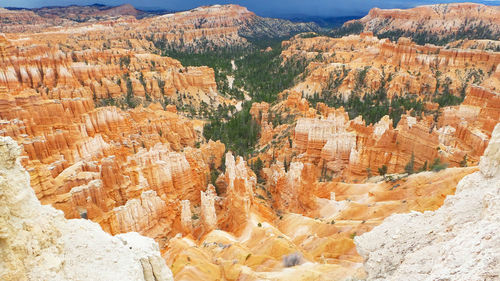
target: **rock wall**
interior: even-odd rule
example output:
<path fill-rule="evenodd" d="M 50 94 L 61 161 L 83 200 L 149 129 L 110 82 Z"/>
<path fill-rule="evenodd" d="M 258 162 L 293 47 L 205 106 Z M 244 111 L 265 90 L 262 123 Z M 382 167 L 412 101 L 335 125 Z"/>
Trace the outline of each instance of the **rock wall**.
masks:
<path fill-rule="evenodd" d="M 394 215 L 386 219 L 384 223 L 365 234 L 355 238 L 358 251 L 365 259 L 364 265 L 368 275 L 368 280 L 400 280 L 404 279 L 419 280 L 439 279 L 460 280 L 496 280 L 499 276 L 500 257 L 499 253 L 500 245 L 500 236 L 498 231 L 500 227 L 500 187 L 500 124 L 497 124 L 487 149 L 481 158 L 480 171 L 465 177 L 458 183 L 456 194 L 447 198 L 443 206 L 434 212 L 416 213 Z"/>
<path fill-rule="evenodd" d="M 0 137 L 0 201 L 1 205 L 0 212 L 0 268 L 0 279 L 5 280 L 142 280 L 148 281 L 173 280 L 172 274 L 160 255 L 158 244 L 150 238 L 143 237 L 136 233 L 128 233 L 113 237 L 106 233 L 95 223 L 84 219 L 66 220 L 61 212 L 50 206 L 41 205 L 29 184 L 29 175 L 20 164 L 20 147 L 10 138 Z"/>
<path fill-rule="evenodd" d="M 293 90 L 301 93 L 305 96 L 314 97 L 335 96 L 345 101 L 353 94 L 360 96 L 367 94 L 372 94 L 378 90 L 383 89 L 387 97 L 416 95 L 425 100 L 435 93 L 444 91 L 446 85 L 448 91 L 457 96 L 461 94 L 472 84 L 481 85 L 491 91 L 498 91 L 500 84 L 499 80 L 495 78 L 500 60 L 500 53 L 490 51 L 440 47 L 432 45 L 418 45 L 407 38 L 401 38 L 393 43 L 387 39 L 379 39 L 370 33 L 339 38 L 322 37 L 304 38 L 297 36 L 283 42 L 284 49 L 281 55 L 285 60 L 304 59 L 309 61 L 304 81 L 294 86 Z"/>
<path fill-rule="evenodd" d="M 78 44 L 80 37 L 68 42 L 65 49 L 57 43 L 50 43 L 39 40 L 27 35 L 24 41 L 8 40 L 0 34 L 0 53 L 0 86 L 5 87 L 16 95 L 26 89 L 34 89 L 43 96 L 53 99 L 78 98 L 91 99 L 98 104 L 114 104 L 124 106 L 124 98 L 130 91 L 133 95 L 132 102 L 138 104 L 145 100 L 160 101 L 164 103 L 191 104 L 194 108 L 198 108 L 203 100 L 209 106 L 230 103 L 228 99 L 218 95 L 213 69 L 204 66 L 200 67 L 184 67 L 176 60 L 151 53 L 151 50 L 131 50 L 127 47 L 111 49 L 91 48 L 85 48 L 81 50 Z M 32 42 L 27 46 L 21 46 L 26 41 Z"/>
<path fill-rule="evenodd" d="M 317 103 L 313 109 L 305 98 L 300 98 L 301 94 L 293 91 L 286 91 L 282 93 L 284 100 L 266 110 L 269 116 L 280 115 L 282 120 L 289 120 L 284 124 L 274 127 L 270 119 L 260 123 L 261 131 L 259 146 L 261 153 L 257 156 L 266 163 L 271 163 L 276 158 L 282 165 L 295 161 L 313 164 L 315 168 L 314 174 L 322 180 L 359 180 L 368 175 L 379 175 L 378 168 L 387 167 L 387 173 L 401 173 L 405 171 L 405 166 L 414 158 L 414 172 L 424 168 L 430 169 L 433 163 L 438 159 L 450 166 L 472 166 L 477 164 L 487 145 L 494 125 L 500 121 L 499 111 L 500 106 L 498 93 L 480 86 L 473 85 L 468 88 L 465 99 L 460 105 L 443 107 L 436 116 L 424 114 L 415 117 L 409 112 L 403 114 L 397 126 L 393 128 L 393 122 L 388 116 L 384 116 L 376 124 L 367 125 L 360 115 L 352 120 L 342 107 L 338 108 L 329 107 L 322 103 Z M 259 120 L 259 111 L 269 105 L 258 104 L 252 108 L 253 117 Z"/>
<path fill-rule="evenodd" d="M 225 148 L 223 143 L 210 141 L 195 149 L 195 143 L 204 141 L 195 129 L 194 122 L 176 112 L 174 104 L 164 105 L 176 99 L 179 104 L 185 98 L 195 104 L 204 100 L 208 103 L 219 101 L 213 70 L 207 67 L 183 67 L 178 61 L 140 50 L 80 48 L 81 38 L 97 30 L 90 29 L 73 35 L 79 39 L 72 42 L 61 37 L 64 32 L 40 38 L 32 34 L 26 34 L 25 40 L 7 39 L 0 34 L 0 119 L 0 135 L 11 137 L 22 144 L 23 162 L 31 177 L 31 185 L 42 204 L 49 204 L 62 211 L 67 219 L 84 217 L 100 224 L 105 231 L 112 234 L 134 231 L 155 239 L 163 250 L 167 239 L 182 231 L 181 216 L 181 200 L 190 200 L 194 206 L 200 204 L 200 192 L 206 189 L 211 169 L 220 167 Z M 152 100 L 132 109 L 123 103 L 129 90 L 133 92 L 133 101 L 145 101 L 147 96 Z M 49 43 L 45 40 L 55 39 L 57 43 Z"/>
<path fill-rule="evenodd" d="M 101 14 L 104 11 L 76 11 L 80 17 L 79 21 L 85 21 L 80 23 L 54 15 L 47 16 L 48 9 L 35 11 L 24 10 L 20 11 L 1 9 L 0 16 L 3 20 L 3 24 L 0 28 L 0 32 L 19 33 L 38 33 L 41 40 L 53 41 L 53 38 L 44 38 L 43 33 L 49 30 L 57 35 L 59 42 L 67 40 L 72 42 L 76 37 L 80 37 L 82 46 L 94 46 L 102 48 L 119 47 L 127 47 L 159 51 L 157 46 L 163 48 L 198 52 L 210 50 L 214 48 L 237 47 L 248 47 L 247 37 L 285 37 L 296 33 L 320 30 L 315 23 L 296 23 L 286 20 L 259 17 L 245 7 L 231 4 L 198 7 L 192 10 L 138 19 L 127 15 L 137 16 L 138 11 L 129 5 L 121 5 L 118 12 Z M 81 10 L 88 10 L 88 7 L 80 7 Z"/>
<path fill-rule="evenodd" d="M 496 6 L 490 6 L 474 3 L 452 3 L 448 4 L 443 4 L 419 6 L 411 9 L 383 9 L 375 8 L 371 9 L 368 15 L 359 20 L 347 22 L 344 26 L 347 27 L 354 23 L 362 23 L 365 31 L 371 31 L 378 34 L 383 34 L 387 32 L 401 32 L 416 33 L 424 31 L 433 34 L 444 36 L 461 31 L 471 31 L 470 37 L 475 38 L 475 36 L 493 36 L 499 33 L 500 17 L 500 9 Z M 475 27 L 486 27 L 491 34 L 473 34 L 476 30 Z"/>

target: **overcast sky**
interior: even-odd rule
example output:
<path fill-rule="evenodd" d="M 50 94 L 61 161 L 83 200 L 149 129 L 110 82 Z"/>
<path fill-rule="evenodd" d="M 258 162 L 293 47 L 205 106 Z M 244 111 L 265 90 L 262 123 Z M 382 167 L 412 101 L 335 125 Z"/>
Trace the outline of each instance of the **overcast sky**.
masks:
<path fill-rule="evenodd" d="M 441 3 L 458 2 L 443 0 L 439 1 L 427 0 L 340 0 L 231 0 L 233 1 L 219 0 L 215 1 L 209 0 L 0 0 L 0 6 L 5 7 L 26 7 L 30 8 L 57 5 L 67 5 L 74 4 L 83 5 L 96 3 L 100 3 L 110 5 L 117 5 L 129 3 L 138 8 L 159 8 L 173 10 L 185 10 L 204 5 L 235 3 L 248 7 L 251 11 L 263 16 L 305 15 L 324 16 L 336 16 L 359 15 L 365 14 L 368 10 L 374 7 L 387 8 L 407 8 L 419 5 Z M 500 5 L 500 0 L 483 0 L 481 1 L 467 1 L 494 5 Z"/>

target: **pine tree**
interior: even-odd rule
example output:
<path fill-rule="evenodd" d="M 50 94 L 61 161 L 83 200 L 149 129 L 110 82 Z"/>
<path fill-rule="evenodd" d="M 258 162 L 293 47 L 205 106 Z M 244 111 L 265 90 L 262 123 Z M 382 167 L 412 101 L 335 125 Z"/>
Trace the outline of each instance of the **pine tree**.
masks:
<path fill-rule="evenodd" d="M 387 169 L 388 169 L 386 165 L 382 165 L 382 167 L 380 168 L 378 168 L 379 175 L 384 176 L 385 176 L 386 172 L 387 174 Z"/>
<path fill-rule="evenodd" d="M 262 182 L 261 173 L 261 172 L 263 168 L 263 163 L 259 156 L 253 165 L 254 167 L 254 169 L 253 170 L 257 177 L 258 182 Z"/>
<path fill-rule="evenodd" d="M 428 169 L 428 161 L 426 160 L 422 168 L 422 171 L 427 171 Z"/>
<path fill-rule="evenodd" d="M 466 167 L 468 166 L 467 161 L 467 154 L 465 154 L 462 161 L 460 162 L 460 166 L 462 167 Z"/>
<path fill-rule="evenodd" d="M 404 168 L 406 173 L 411 174 L 415 173 L 414 172 L 414 161 L 415 159 L 413 151 L 412 154 L 410 161 L 406 164 L 405 168 Z"/>

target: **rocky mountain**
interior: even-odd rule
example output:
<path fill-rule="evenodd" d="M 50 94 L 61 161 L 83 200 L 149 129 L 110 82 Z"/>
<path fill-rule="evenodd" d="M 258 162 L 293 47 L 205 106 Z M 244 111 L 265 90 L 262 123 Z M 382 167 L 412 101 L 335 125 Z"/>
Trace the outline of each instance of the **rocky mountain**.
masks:
<path fill-rule="evenodd" d="M 155 14 L 142 11 L 135 9 L 132 5 L 128 4 L 117 6 L 110 6 L 95 4 L 94 5 L 86 6 L 73 5 L 69 6 L 54 6 L 30 9 L 12 8 L 0 8 L 0 20 L 3 24 L 0 28 L 0 32 L 39 32 L 49 27 L 62 26 L 75 26 L 80 23 L 89 22 L 96 22 L 116 19 L 120 17 L 127 17 L 142 18 L 155 15 Z"/>
<path fill-rule="evenodd" d="M 319 36 L 310 38 L 303 38 L 299 35 L 283 43 L 285 49 L 282 54 L 283 59 L 305 59 L 312 62 L 308 65 L 304 81 L 296 85 L 293 90 L 300 92 L 306 97 L 319 97 L 328 96 L 332 93 L 346 101 L 353 94 L 362 96 L 383 90 L 387 97 L 415 95 L 425 100 L 429 100 L 445 91 L 456 96 L 463 95 L 471 84 L 482 85 L 493 91 L 498 91 L 500 87 L 498 76 L 500 60 L 500 53 L 487 50 L 460 48 L 448 48 L 426 45 L 419 45 L 407 38 L 401 38 L 397 41 L 390 41 L 386 39 L 379 39 L 371 33 L 335 38 Z"/>
<path fill-rule="evenodd" d="M 39 31 L 52 26 L 63 25 L 70 25 L 74 23 L 68 20 L 57 17 L 53 18 L 44 18 L 34 12 L 30 10 L 11 10 L 0 8 L 0 21 L 1 23 L 0 32 L 24 32 L 29 30 L 34 31 Z"/>
<path fill-rule="evenodd" d="M 371 32 L 380 37 L 395 40 L 402 36 L 411 38 L 419 44 L 430 43 L 442 45 L 454 40 L 467 38 L 470 39 L 489 39 L 498 40 L 500 36 L 500 7 L 473 3 L 452 3 L 450 4 L 443 4 L 420 6 L 406 10 L 400 9 L 384 9 L 374 8 L 364 17 L 360 19 L 346 22 L 341 29 L 335 31 L 336 34 L 344 34 L 364 32 Z"/>
<path fill-rule="evenodd" d="M 177 50 L 204 51 L 224 47 L 244 47 L 248 45 L 247 38 L 274 38 L 290 36 L 301 32 L 318 31 L 319 27 L 313 23 L 293 23 L 287 20 L 259 17 L 244 7 L 236 5 L 219 5 L 199 7 L 188 11 L 137 19 L 145 15 L 128 4 L 119 7 L 83 6 L 54 7 L 29 10 L 0 10 L 0 32 L 23 33 L 41 32 L 51 27 L 52 32 L 77 35 L 83 31 L 94 33 L 97 40 L 102 40 L 102 32 L 106 29 L 108 33 L 105 38 L 111 47 L 115 41 L 148 40 L 154 42 L 159 49 Z"/>
<path fill-rule="evenodd" d="M 201 7 L 188 11 L 165 15 L 146 20 L 142 23 L 148 28 L 140 33 L 146 38 L 151 38 L 160 49 L 175 50 L 182 50 L 192 52 L 199 52 L 205 50 L 213 50 L 223 48 L 248 47 L 248 39 L 276 38 L 290 36 L 297 33 L 320 30 L 315 23 L 293 23 L 287 20 L 259 17 L 244 7 L 236 5 L 216 5 Z"/>
<path fill-rule="evenodd" d="M 108 19 L 112 19 L 113 17 L 130 16 L 137 18 L 141 18 L 152 15 L 146 12 L 138 10 L 129 4 L 126 4 L 118 6 L 110 6 L 95 4 L 88 6 L 80 6 L 76 5 L 66 6 L 55 6 L 31 9 L 32 11 L 44 18 L 54 18 L 59 17 L 77 22 L 96 21 Z"/>

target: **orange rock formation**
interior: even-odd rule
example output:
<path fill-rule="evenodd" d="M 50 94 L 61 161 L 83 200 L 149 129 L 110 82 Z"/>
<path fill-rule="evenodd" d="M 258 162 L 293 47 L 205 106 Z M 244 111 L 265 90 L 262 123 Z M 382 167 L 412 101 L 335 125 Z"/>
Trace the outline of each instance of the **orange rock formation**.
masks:
<path fill-rule="evenodd" d="M 74 58 L 59 50 L 37 47 L 23 51 L 3 38 L 0 43 L 2 71 L 0 76 L 1 94 L 1 135 L 12 137 L 23 145 L 24 153 L 27 157 L 23 163 L 30 173 L 32 186 L 40 200 L 45 204 L 51 204 L 64 211 L 67 218 L 84 217 L 100 223 L 105 230 L 113 234 L 131 231 L 136 231 L 157 239 L 161 244 L 161 239 L 175 235 L 180 228 L 181 199 L 200 204 L 200 191 L 204 191 L 207 185 L 211 166 L 219 167 L 225 148 L 221 142 L 208 142 L 195 149 L 195 142 L 200 141 L 191 121 L 173 112 L 165 111 L 158 103 L 152 103 L 147 107 L 140 106 L 132 110 L 123 110 L 113 106 L 95 107 L 95 96 L 115 97 L 123 92 L 124 81 L 120 84 L 111 82 L 130 70 L 119 66 L 117 57 L 111 52 L 80 53 L 81 57 L 94 62 L 89 66 L 74 62 Z M 156 60 L 154 75 L 170 75 L 171 81 L 165 88 L 194 89 L 217 92 L 212 70 L 208 68 L 189 68 L 185 71 L 177 61 L 153 55 L 137 55 L 130 61 L 130 68 L 151 68 L 150 59 Z M 154 77 L 147 78 L 150 72 L 145 72 L 144 82 L 156 81 Z M 110 62 L 102 61 L 99 56 L 108 54 Z M 208 71 L 210 77 L 205 80 L 203 71 Z M 133 87 L 142 87 L 141 83 L 132 83 Z"/>
<path fill-rule="evenodd" d="M 307 101 L 297 92 L 290 92 L 286 99 L 272 107 L 266 104 L 254 104 L 250 113 L 261 123 L 260 158 L 270 164 L 275 158 L 283 165 L 295 161 L 313 164 L 311 175 L 322 180 L 336 178 L 350 181 L 359 180 L 368 175 L 378 175 L 378 169 L 386 166 L 389 173 L 402 173 L 413 157 L 415 171 L 424 168 L 430 169 L 436 158 L 452 166 L 476 165 L 488 143 L 493 128 L 500 120 L 498 112 L 500 108 L 498 93 L 476 86 L 470 86 L 463 104 L 457 106 L 443 107 L 437 122 L 430 116 L 417 116 L 403 115 L 396 128 L 387 115 L 375 124 L 367 126 L 360 116 L 351 120 L 343 108 L 333 109 L 319 102 L 316 109 L 310 108 Z M 281 119 L 288 119 L 293 121 L 275 127 L 262 116 L 269 116 L 268 112 L 281 115 Z M 268 179 L 272 174 L 266 173 Z"/>
<path fill-rule="evenodd" d="M 133 93 L 132 103 L 138 103 L 145 100 L 165 103 L 186 104 L 198 108 L 202 102 L 215 106 L 232 102 L 218 94 L 213 69 L 206 67 L 183 67 L 177 60 L 148 53 L 133 53 L 124 49 L 79 51 L 63 51 L 58 48 L 50 48 L 37 45 L 30 47 L 24 47 L 16 46 L 14 42 L 1 37 L 0 48 L 2 55 L 0 59 L 0 85 L 13 92 L 20 93 L 26 88 L 35 89 L 53 99 L 82 98 L 92 99 L 102 105 L 103 100 L 109 104 L 115 103 L 124 106 L 125 98 L 129 92 Z"/>
<path fill-rule="evenodd" d="M 320 37 L 304 38 L 297 36 L 288 41 L 283 42 L 284 50 L 281 55 L 285 60 L 301 58 L 311 61 L 307 68 L 305 80 L 297 85 L 292 89 L 311 97 L 315 95 L 323 96 L 330 93 L 346 100 L 351 94 L 362 95 L 375 92 L 380 88 L 384 88 L 389 98 L 398 95 L 416 95 L 425 100 L 430 99 L 437 92 L 443 91 L 445 86 L 453 94 L 457 95 L 464 94 L 471 84 L 481 85 L 493 91 L 498 91 L 500 87 L 499 73 L 500 53 L 480 50 L 448 49 L 431 45 L 420 46 L 405 38 L 400 38 L 398 42 L 392 42 L 386 39 L 379 40 L 370 33 L 339 38 Z"/>
<path fill-rule="evenodd" d="M 448 4 L 443 4 L 419 6 L 411 9 L 383 9 L 375 8 L 371 9 L 368 15 L 359 20 L 354 20 L 346 23 L 344 26 L 348 26 L 354 23 L 361 23 L 364 27 L 364 31 L 371 31 L 382 35 L 384 32 L 397 31 L 411 32 L 415 33 L 424 31 L 430 33 L 445 35 L 459 31 L 475 30 L 473 29 L 479 26 L 486 27 L 494 34 L 500 32 L 500 8 L 497 6 L 487 6 L 482 4 L 472 3 L 452 3 Z"/>

